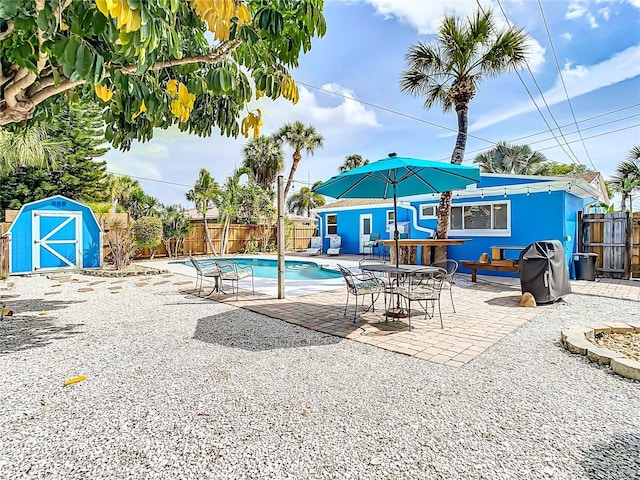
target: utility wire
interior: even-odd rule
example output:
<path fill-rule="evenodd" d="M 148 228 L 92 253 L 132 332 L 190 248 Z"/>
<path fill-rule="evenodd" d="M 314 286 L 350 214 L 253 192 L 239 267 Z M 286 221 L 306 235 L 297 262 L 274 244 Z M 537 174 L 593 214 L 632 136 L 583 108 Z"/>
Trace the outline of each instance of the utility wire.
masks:
<path fill-rule="evenodd" d="M 545 106 L 551 118 L 558 128 L 560 134 L 565 142 L 567 150 L 565 147 L 556 136 L 553 130 L 549 124 L 529 89 L 526 85 L 522 77 L 517 70 L 516 73 L 521 82 L 528 94 L 530 98 L 550 132 L 560 147 L 568 157 L 571 162 L 581 164 L 578 158 L 569 146 L 567 141 L 549 107 L 540 87 L 535 78 L 527 62 L 525 62 L 527 68 Z M 496 0 L 508 25 L 512 25 L 511 24 L 501 3 L 500 0 Z M 478 0 L 475 1 L 483 12 L 485 12 Z M 571 156 L 567 151 L 568 149 L 571 154 Z"/>
<path fill-rule="evenodd" d="M 564 91 L 574 122 L 585 152 L 594 170 L 596 170 L 595 166 L 583 139 L 582 134 L 578 125 L 573 107 L 566 86 L 558 60 L 557 56 L 550 32 L 550 31 L 544 12 L 541 1 L 538 0 L 539 7 L 548 38 L 558 72 Z"/>

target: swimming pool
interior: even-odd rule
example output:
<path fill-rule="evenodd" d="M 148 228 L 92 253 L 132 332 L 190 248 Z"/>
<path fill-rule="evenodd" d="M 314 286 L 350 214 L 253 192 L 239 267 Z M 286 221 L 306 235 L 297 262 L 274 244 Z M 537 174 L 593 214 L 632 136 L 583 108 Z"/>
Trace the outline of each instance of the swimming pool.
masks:
<path fill-rule="evenodd" d="M 302 261 L 285 260 L 285 279 L 290 280 L 324 280 L 342 278 L 341 272 L 321 267 L 314 262 Z M 277 260 L 273 259 L 249 258 L 226 258 L 225 256 L 224 260 L 232 260 L 236 262 L 241 266 L 248 266 L 252 267 L 255 277 L 271 279 L 277 279 Z M 182 264 L 193 267 L 192 262 L 188 261 L 177 261 L 169 263 Z"/>

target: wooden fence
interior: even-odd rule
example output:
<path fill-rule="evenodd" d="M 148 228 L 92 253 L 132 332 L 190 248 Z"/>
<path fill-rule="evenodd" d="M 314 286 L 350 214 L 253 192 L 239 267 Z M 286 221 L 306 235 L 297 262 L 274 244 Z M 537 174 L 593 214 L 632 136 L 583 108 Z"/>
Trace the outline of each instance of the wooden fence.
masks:
<path fill-rule="evenodd" d="M 640 211 L 633 214 L 623 213 L 588 214 L 579 216 L 578 252 L 597 253 L 596 272 L 601 276 L 613 278 L 631 278 L 640 276 Z"/>
<path fill-rule="evenodd" d="M 275 250 L 276 240 L 276 226 L 243 225 L 232 224 L 229 228 L 226 254 L 259 252 L 260 251 Z M 211 251 L 205 239 L 204 224 L 200 221 L 192 221 L 190 235 L 184 241 L 184 254 L 191 253 L 195 255 L 219 254 L 222 245 L 223 225 L 216 223 L 209 223 L 208 228 L 210 237 L 215 251 Z M 296 251 L 303 250 L 309 247 L 311 238 L 316 232 L 316 226 L 305 226 L 294 225 L 287 227 L 285 234 L 285 251 Z M 162 244 L 157 247 L 156 258 L 168 256 L 165 248 Z M 148 258 L 151 254 L 151 249 L 144 249 L 141 253 L 139 258 Z"/>

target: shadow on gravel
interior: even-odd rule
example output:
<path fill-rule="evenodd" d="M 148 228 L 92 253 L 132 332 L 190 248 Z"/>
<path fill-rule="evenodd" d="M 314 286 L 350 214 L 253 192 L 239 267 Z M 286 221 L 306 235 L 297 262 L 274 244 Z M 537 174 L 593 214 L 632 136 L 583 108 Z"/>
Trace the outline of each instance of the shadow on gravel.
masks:
<path fill-rule="evenodd" d="M 231 348 L 238 348 L 249 351 L 257 351 L 314 346 L 322 346 L 336 344 L 342 341 L 341 338 L 326 334 L 311 331 L 302 327 L 290 325 L 280 321 L 256 315 L 247 315 L 246 311 L 240 309 L 198 319 L 193 338 L 203 342 L 212 343 Z"/>
<path fill-rule="evenodd" d="M 595 448 L 587 451 L 586 456 L 582 462 L 582 466 L 590 479 L 606 480 L 631 479 L 637 478 L 640 471 L 640 433 L 635 433 L 613 437 L 609 443 L 599 445 Z M 631 416 L 636 413 L 630 411 Z"/>
<path fill-rule="evenodd" d="M 56 340 L 64 339 L 68 337 L 83 332 L 79 329 L 84 324 L 69 324 L 62 326 L 54 325 L 52 319 L 45 317 L 10 317 L 0 324 L 0 355 L 36 348 L 43 347 L 50 344 Z"/>
<path fill-rule="evenodd" d="M 79 328 L 84 324 L 69 324 L 62 326 L 55 324 L 52 318 L 48 316 L 50 312 L 63 309 L 75 303 L 84 303 L 84 301 L 73 301 L 30 299 L 17 299 L 9 301 L 3 300 L 2 304 L 14 312 L 13 316 L 4 318 L 0 325 L 0 355 L 35 348 L 39 348 L 50 344 L 53 340 L 63 339 L 81 332 Z"/>

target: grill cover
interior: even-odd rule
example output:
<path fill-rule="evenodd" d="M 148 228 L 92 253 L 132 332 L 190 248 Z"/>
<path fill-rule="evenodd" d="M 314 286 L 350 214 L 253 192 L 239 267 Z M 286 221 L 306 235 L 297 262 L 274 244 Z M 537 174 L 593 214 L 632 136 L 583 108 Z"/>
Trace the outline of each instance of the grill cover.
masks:
<path fill-rule="evenodd" d="M 519 269 L 522 293 L 528 292 L 532 294 L 538 304 L 551 303 L 571 292 L 568 280 L 569 276 L 565 258 L 564 249 L 561 242 L 556 240 L 546 240 L 532 243 L 521 252 L 519 259 Z"/>

